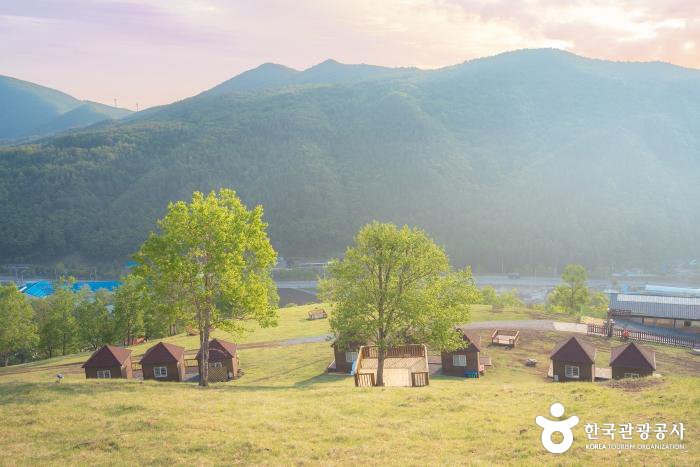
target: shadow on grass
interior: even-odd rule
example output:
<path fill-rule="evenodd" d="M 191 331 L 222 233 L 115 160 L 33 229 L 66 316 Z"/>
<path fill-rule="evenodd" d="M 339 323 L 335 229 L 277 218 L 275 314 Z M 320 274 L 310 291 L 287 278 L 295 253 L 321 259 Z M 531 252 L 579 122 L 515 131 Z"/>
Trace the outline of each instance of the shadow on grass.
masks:
<path fill-rule="evenodd" d="M 32 405 L 38 403 L 47 403 L 53 401 L 60 396 L 67 396 L 94 395 L 115 392 L 136 392 L 139 385 L 131 383 L 116 383 L 110 381 L 97 384 L 41 383 L 29 383 L 11 382 L 0 385 L 0 406 L 19 405 Z"/>

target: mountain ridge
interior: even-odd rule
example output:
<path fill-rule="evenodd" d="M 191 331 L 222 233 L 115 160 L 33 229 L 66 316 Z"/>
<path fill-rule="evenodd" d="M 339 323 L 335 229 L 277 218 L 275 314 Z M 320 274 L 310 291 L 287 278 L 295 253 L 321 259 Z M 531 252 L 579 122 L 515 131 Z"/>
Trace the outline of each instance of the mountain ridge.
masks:
<path fill-rule="evenodd" d="M 86 100 L 80 100 L 61 91 L 9 76 L 0 75 L 0 140 L 10 141 L 49 135 L 70 129 L 88 126 L 101 121 L 121 118 L 131 113 L 128 109 L 117 108 Z"/>
<path fill-rule="evenodd" d="M 424 70 L 398 75 L 380 71 L 372 80 L 364 73 L 339 77 L 333 73 L 345 69 L 329 62 L 331 81 L 199 95 L 94 128 L 77 130 L 43 140 L 40 144 L 0 149 L 0 215 L 9 221 L 0 227 L 0 257 L 15 260 L 82 254 L 87 260 L 116 260 L 134 252 L 170 201 L 189 198 L 193 190 L 208 191 L 225 186 L 235 189 L 247 204 L 264 204 L 273 243 L 284 257 L 318 257 L 340 255 L 360 225 L 373 219 L 420 226 L 445 246 L 456 264 L 472 264 L 480 270 L 516 269 L 543 274 L 571 261 L 582 262 L 592 268 L 654 267 L 697 255 L 700 163 L 700 73 L 695 70 L 600 61 L 545 50 L 496 56 L 437 70 Z"/>

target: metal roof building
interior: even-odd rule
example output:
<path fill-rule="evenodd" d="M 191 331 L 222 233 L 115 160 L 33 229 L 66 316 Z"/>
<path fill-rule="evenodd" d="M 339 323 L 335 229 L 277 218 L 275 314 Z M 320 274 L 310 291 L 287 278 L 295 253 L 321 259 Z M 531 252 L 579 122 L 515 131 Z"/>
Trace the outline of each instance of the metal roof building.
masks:
<path fill-rule="evenodd" d="M 700 298 L 694 297 L 660 296 L 662 295 L 646 295 L 624 294 L 614 292 L 610 294 L 609 310 L 615 314 L 628 314 L 631 316 L 637 316 L 663 318 L 693 320 L 700 320 Z"/>
<path fill-rule="evenodd" d="M 29 282 L 19 290 L 28 295 L 42 298 L 52 295 L 54 291 L 53 281 L 45 281 Z M 72 286 L 72 290 L 75 292 L 79 291 L 85 286 L 89 287 L 92 292 L 95 292 L 100 289 L 105 289 L 111 292 L 122 284 L 118 281 L 77 281 Z"/>

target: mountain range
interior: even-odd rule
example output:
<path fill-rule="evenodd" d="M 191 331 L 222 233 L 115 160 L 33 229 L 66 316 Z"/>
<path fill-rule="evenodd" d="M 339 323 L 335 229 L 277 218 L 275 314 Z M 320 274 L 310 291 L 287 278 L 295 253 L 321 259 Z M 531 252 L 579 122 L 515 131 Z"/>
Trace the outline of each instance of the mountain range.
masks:
<path fill-rule="evenodd" d="M 29 82 L 5 76 L 0 76 L 0 140 L 14 140 L 25 138 L 48 135 L 75 128 L 84 127 L 102 121 L 121 118 L 131 113 L 128 109 L 117 108 L 94 102 L 79 100 L 63 92 Z"/>
<path fill-rule="evenodd" d="M 661 63 L 626 63 L 589 59 L 554 49 L 520 50 L 435 70 L 343 64 L 330 60 L 303 71 L 267 63 L 188 99 L 33 142 L 0 149 L 0 257 L 7 261 L 50 261 L 76 254 L 86 261 L 119 261 L 137 249 L 171 200 L 190 199 L 192 191 L 231 187 L 250 205 L 263 203 L 273 244 L 285 257 L 325 257 L 342 254 L 360 225 L 374 219 L 419 226 L 444 245 L 456 264 L 473 264 L 479 271 L 514 270 L 542 274 L 574 260 L 593 268 L 660 267 L 680 258 L 698 258 L 700 185 L 700 71 Z"/>

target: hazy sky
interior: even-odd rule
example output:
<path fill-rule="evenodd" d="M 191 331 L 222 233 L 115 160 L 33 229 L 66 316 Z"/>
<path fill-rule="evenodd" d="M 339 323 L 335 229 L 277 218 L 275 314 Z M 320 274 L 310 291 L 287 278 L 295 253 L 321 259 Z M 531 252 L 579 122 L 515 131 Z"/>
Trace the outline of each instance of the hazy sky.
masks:
<path fill-rule="evenodd" d="M 63 90 L 77 97 L 112 104 L 116 97 L 120 106 L 134 108 L 137 101 L 142 108 L 186 98 L 263 62 L 278 62 L 301 70 L 330 57 L 342 62 L 433 68 L 514 49 L 534 47 L 558 47 L 586 56 L 618 60 L 660 60 L 700 69 L 700 0 L 567 0 L 244 0 L 0 0 L 0 73 Z"/>

